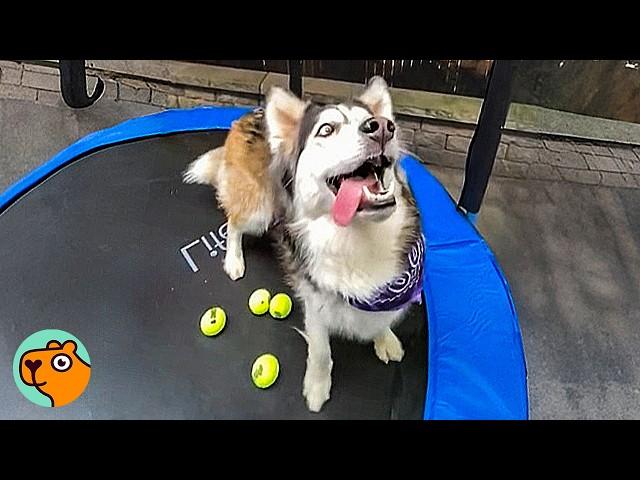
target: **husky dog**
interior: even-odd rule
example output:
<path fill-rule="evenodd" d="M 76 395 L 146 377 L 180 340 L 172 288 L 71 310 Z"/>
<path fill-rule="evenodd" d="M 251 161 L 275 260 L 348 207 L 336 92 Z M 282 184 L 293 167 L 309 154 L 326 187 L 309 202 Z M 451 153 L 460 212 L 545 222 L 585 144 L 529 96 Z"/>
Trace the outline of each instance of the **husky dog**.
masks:
<path fill-rule="evenodd" d="M 390 328 L 402 318 L 410 303 L 420 300 L 424 243 L 415 203 L 398 160 L 401 154 L 388 87 L 382 78 L 374 77 L 358 99 L 344 103 L 321 106 L 301 100 L 286 90 L 274 87 L 268 96 L 265 109 L 239 120 L 230 132 L 230 136 L 257 114 L 264 123 L 263 138 L 270 155 L 261 156 L 261 162 L 240 158 L 230 151 L 229 138 L 223 149 L 206 154 L 191 165 L 185 176 L 187 181 L 216 184 L 222 209 L 246 208 L 236 221 L 229 210 L 228 245 L 224 268 L 233 279 L 244 273 L 241 239 L 243 233 L 261 234 L 270 227 L 277 240 L 279 256 L 289 284 L 304 305 L 305 329 L 302 333 L 308 344 L 307 365 L 302 392 L 311 411 L 318 412 L 330 397 L 332 363 L 329 336 L 338 335 L 359 341 L 372 342 L 377 356 L 382 362 L 401 361 L 404 353 L 401 343 Z M 246 181 L 252 188 L 232 184 L 237 181 Z"/>

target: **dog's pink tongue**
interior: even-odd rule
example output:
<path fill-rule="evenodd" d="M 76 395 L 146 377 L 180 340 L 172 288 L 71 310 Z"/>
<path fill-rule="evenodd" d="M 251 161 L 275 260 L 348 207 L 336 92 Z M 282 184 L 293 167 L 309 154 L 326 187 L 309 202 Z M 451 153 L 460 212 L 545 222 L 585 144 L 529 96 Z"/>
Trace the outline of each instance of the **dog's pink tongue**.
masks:
<path fill-rule="evenodd" d="M 347 178 L 343 180 L 337 193 L 335 201 L 333 205 L 332 212 L 333 218 L 336 223 L 341 226 L 346 226 L 350 224 L 356 214 L 364 195 L 363 190 L 363 186 L 370 186 L 376 183 L 375 179 L 371 177 L 366 179 Z"/>

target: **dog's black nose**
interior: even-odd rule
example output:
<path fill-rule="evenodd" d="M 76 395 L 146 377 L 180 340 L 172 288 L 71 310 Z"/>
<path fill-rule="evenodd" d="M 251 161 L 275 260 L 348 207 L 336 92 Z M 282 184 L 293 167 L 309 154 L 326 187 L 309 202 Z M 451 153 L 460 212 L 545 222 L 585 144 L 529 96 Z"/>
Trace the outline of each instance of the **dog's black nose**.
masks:
<path fill-rule="evenodd" d="M 371 117 L 363 122 L 360 126 L 360 131 L 367 135 L 370 138 L 378 143 L 384 144 L 390 140 L 393 136 L 396 128 L 394 122 L 389 119 L 382 117 Z"/>

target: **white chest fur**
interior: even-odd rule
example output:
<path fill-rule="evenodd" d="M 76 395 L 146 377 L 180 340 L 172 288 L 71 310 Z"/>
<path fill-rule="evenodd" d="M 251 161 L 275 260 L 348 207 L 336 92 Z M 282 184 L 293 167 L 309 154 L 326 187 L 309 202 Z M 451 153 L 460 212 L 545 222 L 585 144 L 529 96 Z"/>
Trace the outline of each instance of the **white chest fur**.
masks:
<path fill-rule="evenodd" d="M 328 215 L 316 219 L 297 222 L 295 229 L 299 235 L 298 239 L 302 243 L 309 275 L 321 290 L 306 288 L 301 293 L 310 310 L 318 312 L 317 318 L 306 320 L 322 324 L 334 334 L 361 340 L 370 340 L 399 319 L 403 311 L 379 312 L 369 312 L 356 309 L 343 300 L 342 296 L 364 298 L 372 296 L 378 288 L 400 273 L 404 262 L 403 248 L 406 242 L 402 234 L 408 219 L 406 205 L 400 198 L 396 212 L 383 222 L 378 223 L 354 221 L 348 228 L 337 226 Z"/>
<path fill-rule="evenodd" d="M 370 312 L 356 309 L 335 295 L 311 289 L 303 289 L 302 294 L 306 307 L 316 314 L 306 317 L 306 330 L 312 330 L 314 326 L 322 326 L 329 334 L 362 341 L 370 341 L 401 318 L 405 310 L 382 312 Z"/>
<path fill-rule="evenodd" d="M 374 294 L 377 289 L 400 273 L 405 259 L 403 249 L 406 240 L 402 234 L 407 221 L 406 206 L 401 200 L 394 214 L 381 223 L 364 222 L 360 223 L 357 218 L 348 228 L 337 226 L 328 214 L 312 220 L 304 220 L 297 223 L 295 227 L 304 250 L 310 275 L 314 282 L 323 289 L 350 297 L 367 298 Z"/>

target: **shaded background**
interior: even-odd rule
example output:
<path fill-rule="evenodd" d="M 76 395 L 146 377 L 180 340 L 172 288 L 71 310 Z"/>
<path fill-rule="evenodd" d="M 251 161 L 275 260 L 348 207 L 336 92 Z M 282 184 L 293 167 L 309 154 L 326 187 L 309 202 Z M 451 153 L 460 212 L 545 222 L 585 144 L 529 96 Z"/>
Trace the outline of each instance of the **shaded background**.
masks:
<path fill-rule="evenodd" d="M 640 60 L 518 60 L 516 64 L 512 101 L 592 116 L 636 123 L 640 123 Z M 374 75 L 382 75 L 393 87 L 483 98 L 492 60 L 305 60 L 303 75 L 313 77 L 362 83 Z M 287 60 L 199 60 L 198 63 L 281 73 L 288 73 Z"/>

